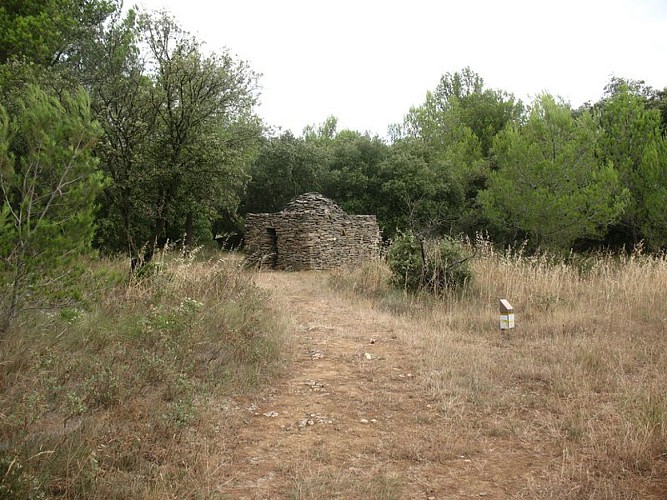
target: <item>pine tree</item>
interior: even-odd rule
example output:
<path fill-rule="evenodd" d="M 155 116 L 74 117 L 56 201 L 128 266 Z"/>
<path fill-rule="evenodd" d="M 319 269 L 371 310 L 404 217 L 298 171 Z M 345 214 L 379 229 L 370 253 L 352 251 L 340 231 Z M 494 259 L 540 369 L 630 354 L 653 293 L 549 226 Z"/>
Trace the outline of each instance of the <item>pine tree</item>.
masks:
<path fill-rule="evenodd" d="M 89 250 L 94 228 L 95 197 L 103 187 L 104 177 L 99 171 L 91 150 L 100 133 L 99 126 L 92 120 L 88 97 L 83 90 L 75 95 L 64 94 L 60 101 L 34 86 L 28 86 L 25 97 L 20 100 L 17 112 L 11 115 L 0 105 L 0 259 L 0 331 L 6 331 L 29 298 L 33 301 L 38 300 L 47 285 L 58 286 L 65 283 L 67 267 L 75 257 Z"/>

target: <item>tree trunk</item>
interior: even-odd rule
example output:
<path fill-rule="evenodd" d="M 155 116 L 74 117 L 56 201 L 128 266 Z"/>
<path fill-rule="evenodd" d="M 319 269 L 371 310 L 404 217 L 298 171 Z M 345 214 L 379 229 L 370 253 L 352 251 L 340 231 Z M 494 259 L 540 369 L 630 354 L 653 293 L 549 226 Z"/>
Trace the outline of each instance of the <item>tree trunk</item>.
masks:
<path fill-rule="evenodd" d="M 21 290 L 23 283 L 23 279 L 25 266 L 21 259 L 17 264 L 12 286 L 12 291 L 8 306 L 1 319 L 0 320 L 0 333 L 7 333 L 12 322 L 18 313 Z"/>
<path fill-rule="evenodd" d="M 420 249 L 421 253 L 422 264 L 421 281 L 421 286 L 427 285 L 428 280 L 427 274 L 428 272 L 428 261 L 426 252 L 425 247 L 425 243 L 423 238 L 419 238 Z"/>
<path fill-rule="evenodd" d="M 166 217 L 159 215 L 156 221 L 156 226 L 154 231 L 147 245 L 144 253 L 142 266 L 150 262 L 154 256 L 155 252 L 157 251 L 158 241 L 159 237 L 164 231 L 166 227 Z"/>
<path fill-rule="evenodd" d="M 192 247 L 194 243 L 194 215 L 192 210 L 187 212 L 185 227 L 185 232 L 183 244 L 183 257 L 189 256 Z"/>
<path fill-rule="evenodd" d="M 159 237 L 162 235 L 165 230 L 167 222 L 166 214 L 168 213 L 169 195 L 163 192 L 161 206 L 158 206 L 155 228 L 150 238 L 145 246 L 143 258 L 142 266 L 150 262 L 154 256 L 157 249 Z"/>

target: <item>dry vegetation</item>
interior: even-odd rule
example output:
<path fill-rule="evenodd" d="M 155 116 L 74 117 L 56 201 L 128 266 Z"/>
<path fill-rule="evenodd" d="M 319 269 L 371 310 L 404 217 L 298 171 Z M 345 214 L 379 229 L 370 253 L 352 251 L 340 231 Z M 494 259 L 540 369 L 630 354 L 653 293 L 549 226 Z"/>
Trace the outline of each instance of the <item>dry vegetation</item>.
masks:
<path fill-rule="evenodd" d="M 527 257 L 520 252 L 496 253 L 486 241 L 479 241 L 473 265 L 475 280 L 468 284 L 464 292 L 440 301 L 393 291 L 388 287 L 388 272 L 383 264 L 376 264 L 349 274 L 333 275 L 332 286 L 373 296 L 378 306 L 405 316 L 412 325 L 405 337 L 420 358 L 421 379 L 450 423 L 449 428 L 434 429 L 429 441 L 444 444 L 440 449 L 455 449 L 456 453 L 475 455 L 490 440 L 504 442 L 508 448 L 527 448 L 550 459 L 539 477 L 530 476 L 519 495 L 531 498 L 658 498 L 667 493 L 667 288 L 667 258 L 645 256 L 638 250 L 626 257 L 607 255 L 558 259 L 544 255 Z M 498 298 L 508 298 L 517 311 L 517 328 L 508 336 L 501 336 L 498 327 Z M 424 448 L 416 437 L 411 446 L 407 434 L 402 447 Z"/>
<path fill-rule="evenodd" d="M 281 317 L 268 310 L 264 294 L 251 283 L 251 276 L 239 270 L 238 261 L 211 260 L 195 263 L 171 259 L 158 265 L 161 269 L 128 284 L 126 262 L 105 261 L 90 263 L 85 283 L 81 283 L 82 306 L 54 311 L 33 311 L 7 336 L 0 340 L 0 498 L 163 498 L 208 497 L 217 464 L 210 463 L 210 457 L 233 447 L 239 416 L 224 409 L 234 405 L 232 397 L 243 396 L 274 377 L 284 363 Z"/>
<path fill-rule="evenodd" d="M 310 460 L 280 465 L 290 479 L 290 498 L 322 498 L 333 491 L 360 498 L 404 498 L 409 473 L 393 466 L 403 463 L 419 464 L 426 476 L 461 466 L 461 457 L 482 463 L 493 448 L 507 454 L 483 474 L 507 477 L 502 489 L 510 495 L 529 498 L 661 498 L 667 493 L 667 258 L 641 255 L 556 258 L 494 251 L 488 243 L 479 240 L 473 266 L 475 278 L 461 293 L 436 300 L 390 289 L 387 268 L 380 262 L 349 273 L 333 273 L 330 283 L 338 291 L 331 296 L 353 298 L 350 315 L 366 315 L 371 325 L 383 317 L 415 363 L 421 412 L 406 415 L 410 424 L 386 435 L 381 450 L 371 447 L 362 455 L 378 459 L 367 466 L 376 473 L 362 479 L 337 464 L 324 433 L 320 447 L 312 447 Z M 236 260 L 212 260 L 193 262 L 170 260 L 159 272 L 128 284 L 124 262 L 92 262 L 81 286 L 82 306 L 54 311 L 32 311 L 0 344 L 0 498 L 208 498 L 220 493 L 224 473 L 218 458 L 233 456 L 240 430 L 251 434 L 259 423 L 270 427 L 271 419 L 243 423 L 244 411 L 233 411 L 285 368 L 285 353 L 293 350 L 282 335 L 287 330 L 282 315 L 270 310 L 267 295 L 252 284 L 253 274 L 240 269 Z M 517 312 L 517 329 L 506 337 L 497 332 L 499 297 L 510 299 Z M 371 407 L 398 404 L 403 396 L 369 390 L 363 396 Z M 362 366 L 329 367 L 336 370 L 373 369 L 372 361 Z M 293 277 L 312 280 L 311 286 L 321 286 L 321 277 L 310 274 Z M 369 371 L 366 388 L 383 378 Z M 276 429 L 284 442 L 292 434 Z M 393 313 L 368 312 L 371 306 Z M 376 346 L 395 349 L 388 341 Z"/>

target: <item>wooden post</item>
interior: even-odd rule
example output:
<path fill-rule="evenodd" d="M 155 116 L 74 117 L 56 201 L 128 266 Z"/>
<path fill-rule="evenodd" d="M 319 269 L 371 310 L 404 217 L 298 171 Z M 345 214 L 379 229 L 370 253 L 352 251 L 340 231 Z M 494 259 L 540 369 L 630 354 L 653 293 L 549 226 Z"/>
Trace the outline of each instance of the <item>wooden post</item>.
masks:
<path fill-rule="evenodd" d="M 515 321 L 514 312 L 513 306 L 505 299 L 500 299 L 499 302 L 500 324 L 500 328 L 501 332 L 513 329 L 515 325 Z"/>

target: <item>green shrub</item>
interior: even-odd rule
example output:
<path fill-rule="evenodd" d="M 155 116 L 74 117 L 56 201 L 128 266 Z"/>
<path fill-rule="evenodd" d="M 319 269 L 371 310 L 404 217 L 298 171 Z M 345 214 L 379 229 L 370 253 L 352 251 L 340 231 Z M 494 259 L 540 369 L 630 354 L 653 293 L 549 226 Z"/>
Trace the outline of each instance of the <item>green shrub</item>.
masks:
<path fill-rule="evenodd" d="M 21 463 L 17 458 L 5 453 L 0 453 L 0 498 L 6 499 L 16 498 L 45 499 L 47 497 L 40 484 L 39 479 L 29 473 L 24 471 Z"/>
<path fill-rule="evenodd" d="M 413 233 L 401 233 L 392 243 L 388 251 L 387 258 L 389 266 L 392 272 L 392 285 L 411 291 L 429 291 L 435 295 L 439 295 L 446 292 L 459 290 L 472 279 L 472 271 L 468 260 L 470 256 L 466 255 L 463 247 L 460 242 L 449 237 L 429 240 L 419 240 Z"/>
<path fill-rule="evenodd" d="M 388 250 L 387 257 L 387 261 L 392 273 L 391 281 L 394 286 L 414 291 L 419 289 L 422 285 L 423 269 L 423 264 L 421 254 L 420 244 L 416 237 L 411 233 L 399 233 L 392 242 Z"/>
<path fill-rule="evenodd" d="M 24 310 L 0 345 L 0 498 L 144 498 L 183 497 L 202 482 L 207 456 L 186 436 L 215 436 L 217 446 L 225 447 L 237 437 L 234 432 L 222 435 L 205 416 L 218 409 L 211 402 L 252 393 L 264 383 L 272 383 L 285 365 L 286 356 L 283 347 L 285 324 L 268 305 L 267 294 L 253 283 L 253 275 L 243 271 L 237 259 L 185 261 L 167 257 L 151 276 L 127 280 L 126 260 L 80 260 L 91 271 L 77 280 L 83 301 L 56 310 Z M 182 463 L 188 463 L 188 479 L 182 479 Z M 95 276 L 109 276 L 101 283 Z M 238 418 L 231 409 L 228 418 Z"/>

